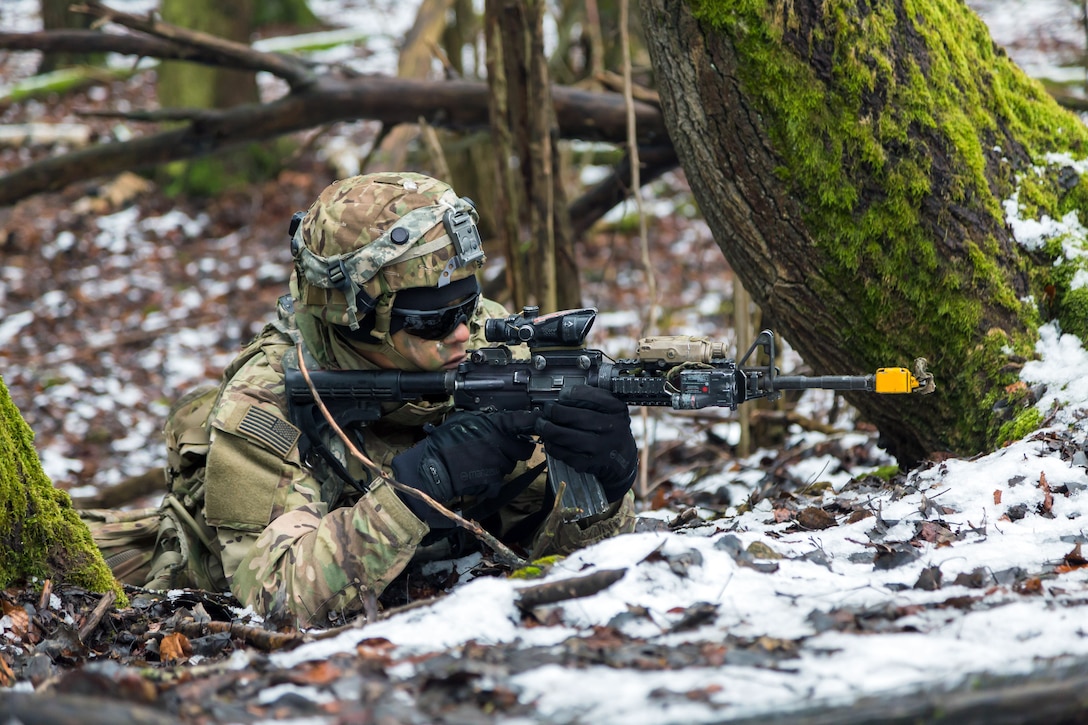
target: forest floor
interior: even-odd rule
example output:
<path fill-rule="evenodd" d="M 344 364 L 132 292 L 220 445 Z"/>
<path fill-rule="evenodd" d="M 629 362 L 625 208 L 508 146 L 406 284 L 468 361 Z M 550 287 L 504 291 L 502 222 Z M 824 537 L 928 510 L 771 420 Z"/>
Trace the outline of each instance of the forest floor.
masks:
<path fill-rule="evenodd" d="M 75 714 L 81 722 L 541 722 L 711 722 L 840 705 L 873 696 L 895 703 L 915 690 L 970 688 L 978 671 L 996 679 L 1024 676 L 1033 663 L 1064 684 L 1045 691 L 1057 703 L 1082 673 L 1088 650 L 1080 624 L 1088 594 L 1080 549 L 1085 447 L 1083 422 L 1062 422 L 1031 440 L 979 461 L 931 461 L 916 471 L 894 473 L 872 430 L 835 396 L 807 395 L 785 425 L 783 411 L 762 410 L 757 450 L 740 456 L 735 415 L 635 417 L 653 491 L 641 500 L 639 532 L 571 558 L 544 574 L 543 585 L 591 576 L 600 593 L 547 605 L 531 604 L 533 582 L 514 582 L 487 556 L 399 580 L 376 620 L 304 632 L 280 631 L 221 595 L 187 590 L 165 594 L 129 589 L 131 606 L 120 610 L 98 595 L 49 583 L 0 593 L 0 709 L 18 722 L 59 722 Z M 84 505 L 154 505 L 164 453 L 159 434 L 169 403 L 195 384 L 214 380 L 239 347 L 269 320 L 291 267 L 285 224 L 333 178 L 332 149 L 366 148 L 377 129 L 349 123 L 285 162 L 273 181 L 206 199 L 175 197 L 153 181 L 130 175 L 80 184 L 0 210 L 0 373 L 29 424 L 48 475 Z M 711 335 L 733 347 L 732 274 L 690 200 L 682 174 L 674 172 L 652 186 L 647 204 L 660 333 Z M 640 243 L 628 222 L 610 217 L 579 246 L 584 302 L 602 311 L 590 341 L 615 355 L 629 354 L 650 308 Z M 86 117 L 81 111 L 154 106 L 150 79 L 146 75 L 0 110 L 1 125 L 73 123 L 87 128 L 91 142 L 122 135 L 117 119 Z M 24 143 L 0 147 L 0 173 L 69 148 L 69 143 Z M 25 72 L 18 57 L 0 57 L 0 84 Z M 142 479 L 139 497 L 108 498 L 116 485 Z"/>

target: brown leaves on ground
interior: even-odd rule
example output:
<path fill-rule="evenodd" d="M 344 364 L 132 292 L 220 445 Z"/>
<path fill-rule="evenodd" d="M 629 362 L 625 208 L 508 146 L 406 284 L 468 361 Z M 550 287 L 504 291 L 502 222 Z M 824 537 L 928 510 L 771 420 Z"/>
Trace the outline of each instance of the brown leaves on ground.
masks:
<path fill-rule="evenodd" d="M 167 635 L 163 637 L 159 644 L 159 650 L 160 660 L 165 664 L 178 664 L 187 662 L 193 653 L 192 645 L 187 637 L 183 634 L 175 632 Z"/>
<path fill-rule="evenodd" d="M 811 506 L 802 510 L 797 516 L 797 521 L 800 526 L 806 529 L 813 530 L 820 530 L 832 527 L 837 524 L 835 517 L 822 508 Z"/>
<path fill-rule="evenodd" d="M 1039 514 L 1051 518 L 1053 517 L 1052 509 L 1054 500 L 1052 492 L 1046 477 L 1045 472 L 1040 473 L 1039 487 L 1043 494 L 1043 500 L 1039 507 Z"/>
<path fill-rule="evenodd" d="M 1078 541 L 1072 550 L 1064 556 L 1061 564 L 1056 567 L 1055 571 L 1060 574 L 1088 567 L 1088 561 L 1082 554 L 1081 548 L 1082 544 Z"/>

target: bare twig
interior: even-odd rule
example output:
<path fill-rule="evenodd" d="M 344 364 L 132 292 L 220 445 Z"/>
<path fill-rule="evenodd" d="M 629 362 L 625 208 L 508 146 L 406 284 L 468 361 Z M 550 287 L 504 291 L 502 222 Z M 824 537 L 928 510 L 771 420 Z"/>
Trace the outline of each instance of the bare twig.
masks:
<path fill-rule="evenodd" d="M 447 508 L 424 492 L 397 481 L 357 448 L 346 435 L 323 402 L 313 383 L 304 359 L 301 343 L 298 347 L 298 361 L 300 370 L 318 407 L 325 419 L 340 438 L 354 457 L 366 466 L 371 473 L 380 478 L 400 493 L 404 493 L 423 501 L 440 514 L 475 535 L 480 541 L 493 550 L 501 563 L 516 568 L 526 565 L 525 561 L 492 535 L 475 522 L 464 518 Z"/>
<path fill-rule="evenodd" d="M 41 593 L 39 597 L 39 603 L 38 607 L 39 611 L 43 611 L 48 607 L 53 590 L 53 583 L 52 579 L 46 579 L 43 585 Z"/>
<path fill-rule="evenodd" d="M 642 205 L 639 152 L 637 140 L 637 128 L 633 94 L 629 28 L 628 24 L 629 0 L 620 0 L 620 30 L 623 59 L 623 83 L 625 103 L 627 110 L 627 144 L 630 163 L 631 187 L 638 214 L 642 264 L 647 284 L 649 307 L 642 331 L 642 335 L 653 335 L 657 325 L 658 296 L 656 275 L 649 254 L 648 225 Z M 649 440 L 644 438 L 641 452 L 637 491 L 639 498 L 645 499 L 650 493 L 648 474 L 649 464 Z M 644 431 L 648 429 L 648 412 L 644 407 L 641 412 Z"/>
<path fill-rule="evenodd" d="M 287 82 L 292 90 L 300 90 L 310 86 L 316 81 L 316 75 L 303 63 L 286 55 L 257 51 L 247 45 L 227 40 L 217 36 L 161 22 L 152 16 L 140 16 L 112 9 L 95 0 L 88 0 L 84 5 L 73 6 L 73 11 L 95 16 L 116 24 L 192 48 L 197 48 L 226 65 L 253 71 L 267 71 Z"/>
<path fill-rule="evenodd" d="M 80 641 L 86 643 L 89 638 L 100 623 L 106 612 L 113 604 L 116 598 L 116 594 L 112 591 L 108 591 L 102 597 L 79 629 L 78 636 Z"/>

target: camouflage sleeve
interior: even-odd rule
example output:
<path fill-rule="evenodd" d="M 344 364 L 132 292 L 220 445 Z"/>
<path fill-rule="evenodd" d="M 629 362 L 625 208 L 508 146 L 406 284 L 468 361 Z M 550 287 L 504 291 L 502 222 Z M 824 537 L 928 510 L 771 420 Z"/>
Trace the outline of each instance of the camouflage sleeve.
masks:
<path fill-rule="evenodd" d="M 526 543 L 533 559 L 553 554 L 566 555 L 576 550 L 613 536 L 634 531 L 635 525 L 634 494 L 630 491 L 619 501 L 614 503 L 601 515 L 581 521 L 566 521 L 562 510 L 553 510 L 531 535 L 531 541 Z M 509 532 L 541 509 L 545 505 L 547 477 L 545 472 L 499 513 L 503 533 Z M 539 446 L 531 459 L 514 470 L 516 474 L 543 461 L 543 447 Z"/>
<path fill-rule="evenodd" d="M 535 559 L 552 554 L 567 555 L 580 548 L 585 547 L 607 538 L 634 531 L 636 521 L 633 492 L 629 491 L 623 498 L 613 504 L 600 516 L 577 522 L 569 522 L 563 520 L 561 511 L 554 509 L 536 533 L 533 542 L 531 558 Z"/>
<path fill-rule="evenodd" d="M 299 466 L 233 434 L 216 429 L 208 458 L 206 512 L 209 523 L 217 528 L 224 570 L 232 591 L 242 602 L 265 614 L 290 612 L 304 627 L 321 625 L 329 612 L 360 611 L 365 591 L 380 593 L 407 564 L 427 530 L 387 485 L 378 482 L 352 506 L 329 510 L 321 500 L 319 483 Z"/>

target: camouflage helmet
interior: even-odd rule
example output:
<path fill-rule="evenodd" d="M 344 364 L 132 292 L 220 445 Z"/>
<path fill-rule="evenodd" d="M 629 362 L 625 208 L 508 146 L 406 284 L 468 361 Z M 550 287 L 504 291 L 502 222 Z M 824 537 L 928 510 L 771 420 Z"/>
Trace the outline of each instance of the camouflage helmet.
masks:
<path fill-rule="evenodd" d="M 302 217 L 292 235 L 291 245 L 296 267 L 292 287 L 296 313 L 310 316 L 327 324 L 359 329 L 359 322 L 383 299 L 394 295 L 397 290 L 416 287 L 440 287 L 475 274 L 484 261 L 482 243 L 476 225 L 479 217 L 469 199 L 458 197 L 448 184 L 418 173 L 398 172 L 369 174 L 340 180 L 328 186 Z"/>

